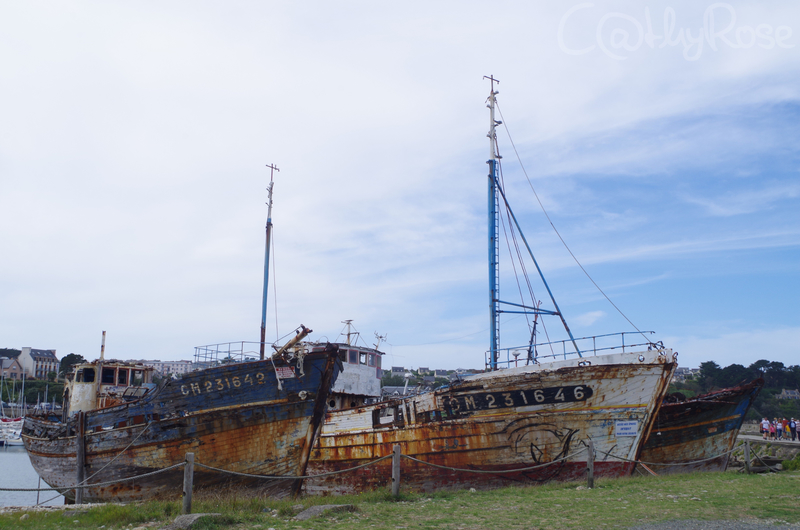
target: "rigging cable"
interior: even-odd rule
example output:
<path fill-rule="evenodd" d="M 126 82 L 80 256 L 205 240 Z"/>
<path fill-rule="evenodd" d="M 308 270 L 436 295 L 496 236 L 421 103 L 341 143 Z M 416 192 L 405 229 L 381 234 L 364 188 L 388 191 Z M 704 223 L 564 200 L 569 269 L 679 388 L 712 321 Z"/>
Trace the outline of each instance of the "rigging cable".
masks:
<path fill-rule="evenodd" d="M 531 305 L 538 308 L 536 297 L 528 274 L 525 265 L 519 245 L 511 218 L 509 207 L 506 203 L 505 208 L 508 225 L 511 232 L 519 263 L 526 281 L 531 298 Z M 555 355 L 548 331 L 547 331 L 544 319 L 542 319 L 542 326 L 550 348 L 551 353 Z M 504 177 L 502 163 L 498 162 L 500 185 L 504 187 Z M 525 315 L 529 330 L 533 336 L 534 330 L 528 318 L 528 314 L 526 312 Z M 499 146 L 495 137 L 495 149 L 499 155 Z M 523 305 L 525 305 L 525 301 L 520 288 L 520 295 Z M 516 276 L 516 270 L 512 254 L 512 265 Z M 503 224 L 504 232 L 505 234 L 505 224 Z M 508 246 L 508 237 L 506 237 L 507 244 Z M 535 340 L 535 335 L 531 341 Z M 511 255 L 510 248 L 508 253 Z"/>
<path fill-rule="evenodd" d="M 566 249 L 576 263 L 591 282 L 605 298 L 630 325 L 649 342 L 651 341 L 645 335 L 617 306 L 600 287 L 589 274 L 571 250 L 561 235 L 556 228 L 534 188 L 511 136 L 510 132 L 501 110 L 496 102 L 497 108 L 513 149 L 525 176 L 537 200 L 537 201 L 551 226 Z"/>

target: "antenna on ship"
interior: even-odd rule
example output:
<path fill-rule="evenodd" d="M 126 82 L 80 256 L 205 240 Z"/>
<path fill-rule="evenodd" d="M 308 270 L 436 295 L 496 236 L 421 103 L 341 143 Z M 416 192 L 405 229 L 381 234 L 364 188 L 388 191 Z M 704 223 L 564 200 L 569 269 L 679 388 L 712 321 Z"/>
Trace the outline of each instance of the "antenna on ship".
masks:
<path fill-rule="evenodd" d="M 265 360 L 265 344 L 266 322 L 267 301 L 268 289 L 269 263 L 270 246 L 271 238 L 272 224 L 271 215 L 273 202 L 272 197 L 274 183 L 273 178 L 275 171 L 281 171 L 273 164 L 265 166 L 271 169 L 269 186 L 267 187 L 268 195 L 268 212 L 266 226 L 266 240 L 265 251 L 264 274 L 262 305 L 262 314 L 260 334 L 260 359 Z"/>
<path fill-rule="evenodd" d="M 356 335 L 357 337 L 359 333 L 357 331 L 355 332 L 352 331 L 352 319 L 347 319 L 349 320 L 342 321 L 346 326 L 347 331 L 346 334 L 346 340 L 348 345 L 352 345 L 351 340 L 351 335 Z"/>
<path fill-rule="evenodd" d="M 379 350 L 381 342 L 385 342 L 387 338 L 387 335 L 379 335 L 377 331 L 375 332 L 374 333 L 375 337 L 377 340 L 377 342 L 375 346 L 375 350 Z"/>

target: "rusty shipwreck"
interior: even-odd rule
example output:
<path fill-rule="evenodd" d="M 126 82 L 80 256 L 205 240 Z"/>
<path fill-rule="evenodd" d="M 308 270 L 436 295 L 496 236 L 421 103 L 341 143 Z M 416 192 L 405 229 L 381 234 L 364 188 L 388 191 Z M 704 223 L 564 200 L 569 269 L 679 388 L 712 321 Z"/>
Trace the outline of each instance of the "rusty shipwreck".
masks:
<path fill-rule="evenodd" d="M 643 447 L 640 460 L 659 474 L 682 473 L 700 471 L 725 471 L 744 418 L 764 385 L 764 380 L 759 378 L 747 383 L 711 392 L 689 399 L 677 393 L 668 396 L 658 412 L 655 424 Z"/>
<path fill-rule="evenodd" d="M 481 488 L 556 480 L 574 480 L 586 474 L 589 441 L 595 448 L 594 476 L 611 477 L 631 474 L 643 442 L 647 438 L 677 363 L 674 352 L 637 331 L 583 338 L 574 338 L 511 209 L 503 186 L 496 132 L 496 79 L 489 78 L 492 84 L 487 106 L 490 111 L 490 158 L 488 162 L 490 337 L 485 373 L 465 377 L 428 392 L 370 403 L 366 400 L 332 401 L 309 463 L 309 474 L 344 470 L 391 454 L 396 444 L 407 458 L 402 460 L 402 485 L 416 489 L 429 490 L 465 487 Z M 304 489 L 311 493 L 350 493 L 386 486 L 392 482 L 389 459 L 354 472 L 305 480 Z M 500 298 L 499 238 L 504 233 L 519 281 L 508 292 L 526 292 L 514 303 Z M 500 347 L 499 327 L 502 314 L 526 319 L 527 329 L 516 335 L 503 331 L 507 341 L 525 340 L 524 346 Z M 539 342 L 543 316 L 559 316 L 568 339 L 557 341 Z M 553 308 L 545 310 L 535 295 L 521 255 L 534 266 Z M 374 349 L 350 346 L 344 370 L 359 369 L 361 354 L 374 355 Z M 631 334 L 644 336 L 644 341 L 631 341 Z"/>
<path fill-rule="evenodd" d="M 297 476 L 304 474 L 315 434 L 321 425 L 330 388 L 338 375 L 340 365 L 335 346 L 308 353 L 299 346 L 283 349 L 270 359 L 236 363 L 235 356 L 228 355 L 223 363 L 154 385 L 145 367 L 130 363 L 102 360 L 77 366 L 72 379 L 65 388 L 65 418 L 27 416 L 22 436 L 33 467 L 46 483 L 55 488 L 64 488 L 66 498 L 73 498 L 75 492 L 69 488 L 84 480 L 87 485 L 143 475 L 183 462 L 187 452 L 193 452 L 198 463 L 226 470 L 260 475 Z M 178 469 L 130 481 L 85 489 L 82 500 L 91 502 L 126 501 L 180 495 L 183 471 Z M 253 484 L 269 495 L 280 496 L 299 489 L 301 482 L 294 480 L 258 480 L 250 483 L 237 479 L 238 484 Z M 230 475 L 199 468 L 195 472 L 195 485 L 201 487 L 230 482 Z M 85 472 L 81 477 L 77 473 L 81 463 Z"/>

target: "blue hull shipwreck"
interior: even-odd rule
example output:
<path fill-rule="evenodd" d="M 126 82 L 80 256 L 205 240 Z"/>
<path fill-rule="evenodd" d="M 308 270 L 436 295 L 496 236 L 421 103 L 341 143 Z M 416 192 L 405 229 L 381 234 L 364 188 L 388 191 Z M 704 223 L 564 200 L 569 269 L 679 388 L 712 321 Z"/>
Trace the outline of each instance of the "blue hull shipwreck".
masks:
<path fill-rule="evenodd" d="M 84 468 L 86 484 L 109 482 L 159 471 L 184 462 L 186 453 L 192 452 L 200 464 L 229 471 L 272 476 L 299 476 L 304 474 L 315 437 L 322 424 L 327 397 L 341 367 L 335 345 L 321 351 L 304 353 L 302 348 L 266 359 L 249 362 L 233 362 L 189 373 L 156 387 L 118 385 L 129 381 L 136 368 L 128 363 L 100 361 L 79 366 L 72 384 L 71 403 L 79 405 L 88 393 L 80 386 L 93 387 L 101 398 L 100 408 L 67 412 L 67 420 L 29 416 L 25 420 L 22 437 L 34 468 L 46 483 L 55 488 L 64 488 L 65 498 L 75 498 L 74 487 L 79 481 L 76 469 Z M 139 479 L 84 489 L 83 500 L 91 502 L 126 501 L 175 496 L 182 490 L 183 470 L 178 468 Z M 301 481 L 291 479 L 237 480 L 237 484 L 254 486 L 267 495 L 278 497 L 300 491 Z M 201 487 L 223 484 L 231 479 L 230 475 L 198 467 L 194 485 Z M 101 390 L 103 380 L 112 382 Z"/>
<path fill-rule="evenodd" d="M 683 473 L 701 471 L 725 471 L 729 458 L 745 416 L 763 387 L 765 381 L 759 378 L 745 384 L 715 391 L 688 400 L 672 393 L 660 408 L 653 428 L 643 447 L 640 458 L 645 465 L 654 464 L 654 471 L 659 474 Z"/>

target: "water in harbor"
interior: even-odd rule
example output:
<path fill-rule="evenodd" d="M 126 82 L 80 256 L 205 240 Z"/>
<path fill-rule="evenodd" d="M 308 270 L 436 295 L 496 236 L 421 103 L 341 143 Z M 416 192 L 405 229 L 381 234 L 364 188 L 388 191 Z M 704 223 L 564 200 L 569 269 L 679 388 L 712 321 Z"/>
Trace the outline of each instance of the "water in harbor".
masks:
<path fill-rule="evenodd" d="M 20 446 L 12 446 L 8 447 L 0 447 L 0 488 L 27 488 L 48 487 L 43 481 L 39 487 L 39 478 L 30 461 L 24 447 Z M 37 492 L 16 492 L 0 491 L 0 506 L 31 506 L 37 504 Z M 55 505 L 63 505 L 65 499 L 55 492 L 50 491 L 39 493 L 40 504 Z"/>

